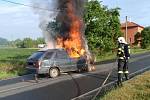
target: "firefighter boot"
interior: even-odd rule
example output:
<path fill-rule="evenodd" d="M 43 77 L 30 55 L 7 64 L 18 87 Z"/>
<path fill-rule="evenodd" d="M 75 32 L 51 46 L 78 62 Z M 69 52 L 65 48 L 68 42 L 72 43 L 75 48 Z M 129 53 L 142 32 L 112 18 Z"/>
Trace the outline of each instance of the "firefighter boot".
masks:
<path fill-rule="evenodd" d="M 126 81 L 127 80 L 129 80 L 128 73 L 130 72 L 126 71 L 124 73 Z"/>
<path fill-rule="evenodd" d="M 128 73 L 125 73 L 125 79 L 128 80 L 129 80 Z"/>
<path fill-rule="evenodd" d="M 118 86 L 122 86 L 122 74 L 120 73 L 118 73 L 118 83 L 117 81 L 118 85 Z"/>

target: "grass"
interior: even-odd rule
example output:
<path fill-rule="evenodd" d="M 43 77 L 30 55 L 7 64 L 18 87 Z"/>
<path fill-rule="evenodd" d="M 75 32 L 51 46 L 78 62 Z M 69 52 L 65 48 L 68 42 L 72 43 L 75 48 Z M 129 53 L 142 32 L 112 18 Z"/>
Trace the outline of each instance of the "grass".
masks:
<path fill-rule="evenodd" d="M 17 73 L 13 73 L 9 72 L 10 73 L 4 72 L 0 72 L 0 79 L 8 79 L 9 77 L 13 77 L 17 76 Z"/>
<path fill-rule="evenodd" d="M 123 87 L 115 89 L 114 89 L 111 91 L 107 93 L 102 97 L 96 100 L 150 100 L 150 71 L 147 72 L 144 73 L 144 74 L 137 76 L 131 80 L 127 81 L 123 83 Z"/>
<path fill-rule="evenodd" d="M 116 53 L 117 52 L 114 51 L 110 52 L 104 53 L 99 56 L 95 57 L 97 58 L 97 61 L 103 61 L 113 59 L 115 59 L 116 55 Z M 143 49 L 135 47 L 136 48 L 132 48 L 131 50 L 131 54 L 138 54 L 148 52 L 150 51 L 150 48 L 146 49 Z"/>
<path fill-rule="evenodd" d="M 0 79 L 4 79 L 6 78 L 15 76 L 24 74 L 25 72 L 26 60 L 31 54 L 37 50 L 38 49 L 28 49 L 12 48 L 0 48 Z"/>

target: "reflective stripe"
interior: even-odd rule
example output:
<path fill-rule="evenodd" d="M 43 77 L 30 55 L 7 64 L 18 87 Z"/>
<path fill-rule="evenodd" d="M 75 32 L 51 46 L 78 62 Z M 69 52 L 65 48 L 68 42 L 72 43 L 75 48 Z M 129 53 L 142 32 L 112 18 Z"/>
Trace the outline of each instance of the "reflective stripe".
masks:
<path fill-rule="evenodd" d="M 119 57 L 119 59 L 124 59 L 124 57 Z"/>
<path fill-rule="evenodd" d="M 128 46 L 128 51 L 130 55 L 131 50 L 130 52 L 130 46 Z"/>
<path fill-rule="evenodd" d="M 130 49 L 130 46 L 127 47 Z"/>
<path fill-rule="evenodd" d="M 121 48 L 118 48 L 118 52 L 123 52 L 125 51 Z"/>
<path fill-rule="evenodd" d="M 118 52 L 118 54 L 121 54 L 121 52 Z"/>
<path fill-rule="evenodd" d="M 129 71 L 125 71 L 124 73 L 129 73 Z"/>
<path fill-rule="evenodd" d="M 128 46 L 129 55 L 131 53 L 130 46 Z"/>
<path fill-rule="evenodd" d="M 123 73 L 123 71 L 118 71 L 118 73 Z"/>
<path fill-rule="evenodd" d="M 120 48 L 117 49 L 120 51 L 122 51 L 122 49 Z"/>

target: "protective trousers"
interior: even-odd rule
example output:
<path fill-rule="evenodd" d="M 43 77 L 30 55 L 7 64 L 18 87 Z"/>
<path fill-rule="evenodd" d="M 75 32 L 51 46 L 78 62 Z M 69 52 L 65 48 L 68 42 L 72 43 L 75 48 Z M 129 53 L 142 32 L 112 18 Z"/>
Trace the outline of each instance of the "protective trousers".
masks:
<path fill-rule="evenodd" d="M 128 69 L 128 60 L 122 59 L 118 59 L 118 81 L 121 82 L 122 82 L 123 72 L 127 81 L 128 79 L 128 72 L 129 74 Z"/>

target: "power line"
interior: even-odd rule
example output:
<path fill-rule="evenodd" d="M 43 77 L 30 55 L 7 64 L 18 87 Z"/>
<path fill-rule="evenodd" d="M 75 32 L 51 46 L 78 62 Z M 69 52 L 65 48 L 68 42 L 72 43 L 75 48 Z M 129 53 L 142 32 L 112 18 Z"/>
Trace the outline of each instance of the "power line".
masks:
<path fill-rule="evenodd" d="M 60 10 L 55 9 L 57 10 L 52 10 L 48 9 L 35 6 L 33 6 L 21 3 L 11 1 L 7 0 L 0 0 L 2 1 L 13 4 L 20 5 L 27 7 L 38 9 L 52 12 L 55 11 L 55 12 L 59 12 Z"/>

